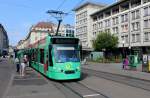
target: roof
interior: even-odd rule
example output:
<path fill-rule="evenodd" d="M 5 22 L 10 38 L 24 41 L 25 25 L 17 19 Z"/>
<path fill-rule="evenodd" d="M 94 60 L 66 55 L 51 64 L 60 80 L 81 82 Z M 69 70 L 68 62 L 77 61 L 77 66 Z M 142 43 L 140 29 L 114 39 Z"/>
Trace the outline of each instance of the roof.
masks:
<path fill-rule="evenodd" d="M 49 22 L 40 22 L 36 24 L 33 28 L 52 28 L 53 27 L 53 23 Z"/>
<path fill-rule="evenodd" d="M 110 8 L 114 6 L 120 5 L 119 4 L 130 0 L 119 0 L 119 1 L 112 4 L 103 8 L 96 12 L 90 15 L 93 16 L 97 14 Z"/>
<path fill-rule="evenodd" d="M 103 6 L 106 6 L 106 4 L 99 3 L 87 1 L 87 2 L 81 4 L 77 6 L 73 9 L 73 11 L 77 11 L 79 9 L 88 5 Z"/>

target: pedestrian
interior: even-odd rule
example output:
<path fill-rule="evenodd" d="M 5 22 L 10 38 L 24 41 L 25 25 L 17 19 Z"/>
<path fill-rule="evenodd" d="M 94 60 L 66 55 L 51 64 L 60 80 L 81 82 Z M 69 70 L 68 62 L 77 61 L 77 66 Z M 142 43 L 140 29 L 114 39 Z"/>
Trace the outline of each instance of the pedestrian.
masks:
<path fill-rule="evenodd" d="M 20 69 L 20 63 L 18 58 L 17 57 L 15 59 L 16 68 L 17 70 L 15 71 L 19 73 Z"/>
<path fill-rule="evenodd" d="M 27 65 L 27 61 L 28 62 L 25 54 L 24 57 L 21 58 L 21 67 L 20 74 L 21 76 L 25 76 L 25 69 Z"/>
<path fill-rule="evenodd" d="M 125 69 L 126 70 L 129 64 L 129 62 L 128 57 L 126 57 L 123 62 L 123 69 Z"/>

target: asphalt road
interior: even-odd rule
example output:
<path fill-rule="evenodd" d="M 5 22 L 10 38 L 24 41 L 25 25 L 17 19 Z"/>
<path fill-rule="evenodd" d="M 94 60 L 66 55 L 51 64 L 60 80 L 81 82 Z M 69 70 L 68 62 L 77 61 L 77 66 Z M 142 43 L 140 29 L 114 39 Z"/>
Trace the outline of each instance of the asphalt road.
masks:
<path fill-rule="evenodd" d="M 11 78 L 12 70 L 14 72 L 15 69 L 13 68 L 15 68 L 13 64 L 11 64 L 9 60 L 5 58 L 1 58 L 3 59 L 0 61 L 0 98 L 2 98 L 2 97 L 8 86 L 9 82 Z"/>
<path fill-rule="evenodd" d="M 83 69 L 84 73 L 86 73 L 90 75 L 96 76 L 100 78 L 102 78 L 116 82 L 117 82 L 130 86 L 138 88 L 145 90 L 150 91 L 150 81 L 136 78 L 128 76 L 118 75 L 120 74 L 114 74 L 106 72 L 99 71 L 86 69 Z"/>
<path fill-rule="evenodd" d="M 56 81 L 49 79 L 46 78 L 34 71 L 30 69 L 31 70 L 27 70 L 27 73 L 25 77 L 21 77 L 16 73 L 15 75 L 15 65 L 9 63 L 9 60 L 5 59 L 0 63 L 0 98 L 2 98 L 3 94 L 5 94 L 5 91 L 7 91 L 10 78 L 11 80 L 12 80 L 10 87 L 7 93 L 5 98 L 149 98 L 150 94 L 148 89 L 144 89 L 149 87 L 150 83 L 149 81 L 143 81 L 136 79 L 128 77 L 118 76 L 111 74 L 102 73 L 90 70 L 87 70 L 83 69 L 83 74 L 81 80 L 63 81 Z M 15 78 L 12 79 L 11 79 L 11 75 Z M 142 89 L 140 88 L 143 87 Z"/>

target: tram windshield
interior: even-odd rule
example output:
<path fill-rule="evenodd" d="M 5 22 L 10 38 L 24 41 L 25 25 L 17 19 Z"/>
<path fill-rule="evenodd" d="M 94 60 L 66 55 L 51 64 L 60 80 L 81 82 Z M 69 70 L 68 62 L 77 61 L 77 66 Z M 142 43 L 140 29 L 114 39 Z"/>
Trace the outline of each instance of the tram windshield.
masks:
<path fill-rule="evenodd" d="M 70 45 L 54 45 L 54 50 L 55 58 L 56 62 L 60 63 L 69 62 L 79 62 L 80 61 L 79 56 L 79 50 L 77 50 L 76 46 Z"/>

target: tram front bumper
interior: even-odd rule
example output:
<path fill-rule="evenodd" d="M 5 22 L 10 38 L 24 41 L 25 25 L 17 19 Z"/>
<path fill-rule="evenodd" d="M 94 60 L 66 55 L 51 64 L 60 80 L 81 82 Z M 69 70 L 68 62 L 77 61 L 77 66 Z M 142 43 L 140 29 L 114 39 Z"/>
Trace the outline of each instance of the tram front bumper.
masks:
<path fill-rule="evenodd" d="M 50 72 L 48 76 L 53 79 L 60 80 L 67 80 L 76 79 L 80 79 L 81 75 L 81 73 L 82 72 L 78 71 L 74 73 L 72 73 L 68 71 L 69 72 L 65 71 L 67 72 Z"/>

